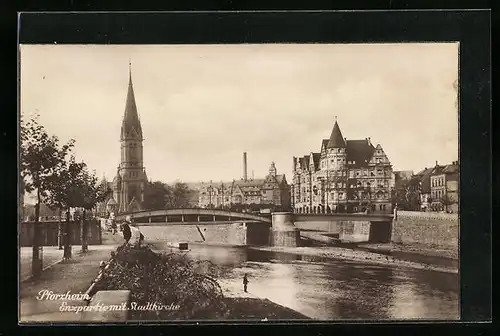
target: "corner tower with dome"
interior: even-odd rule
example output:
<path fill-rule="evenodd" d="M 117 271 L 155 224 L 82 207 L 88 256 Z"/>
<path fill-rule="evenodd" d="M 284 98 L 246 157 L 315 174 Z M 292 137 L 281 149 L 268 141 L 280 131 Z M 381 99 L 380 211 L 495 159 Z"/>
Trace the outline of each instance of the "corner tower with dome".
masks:
<path fill-rule="evenodd" d="M 117 168 L 116 174 L 112 183 L 112 198 L 108 199 L 106 204 L 109 212 L 119 213 L 139 211 L 143 210 L 144 192 L 148 181 L 143 161 L 143 136 L 142 129 L 137 109 L 132 81 L 131 69 L 129 67 L 129 82 L 124 115 L 122 122 L 120 138 L 121 148 L 121 161 Z"/>

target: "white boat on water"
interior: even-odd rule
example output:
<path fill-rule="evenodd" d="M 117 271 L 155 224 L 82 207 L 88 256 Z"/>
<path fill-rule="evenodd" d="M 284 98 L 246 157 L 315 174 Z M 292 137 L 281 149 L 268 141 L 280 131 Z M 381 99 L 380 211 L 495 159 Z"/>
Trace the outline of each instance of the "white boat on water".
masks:
<path fill-rule="evenodd" d="M 168 242 L 165 244 L 169 247 L 185 251 L 189 250 L 188 249 L 188 243 L 178 242 Z"/>

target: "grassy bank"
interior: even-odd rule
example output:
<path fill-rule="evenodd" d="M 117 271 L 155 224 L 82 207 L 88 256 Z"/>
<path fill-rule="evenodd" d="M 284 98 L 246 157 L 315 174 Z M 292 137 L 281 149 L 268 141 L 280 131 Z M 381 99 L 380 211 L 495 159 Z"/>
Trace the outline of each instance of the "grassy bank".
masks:
<path fill-rule="evenodd" d="M 131 304 L 142 309 L 130 310 L 130 319 L 135 321 L 182 320 L 211 320 L 256 319 L 302 319 L 306 317 L 292 310 L 275 304 L 268 300 L 233 298 L 225 298 L 217 278 L 226 270 L 207 261 L 196 261 L 188 259 L 185 255 L 174 253 L 163 254 L 152 251 L 149 247 L 140 247 L 127 245 L 118 247 L 110 266 L 104 271 L 102 280 L 96 285 L 96 290 L 131 290 Z M 164 307 L 164 309 L 148 309 L 153 304 Z"/>

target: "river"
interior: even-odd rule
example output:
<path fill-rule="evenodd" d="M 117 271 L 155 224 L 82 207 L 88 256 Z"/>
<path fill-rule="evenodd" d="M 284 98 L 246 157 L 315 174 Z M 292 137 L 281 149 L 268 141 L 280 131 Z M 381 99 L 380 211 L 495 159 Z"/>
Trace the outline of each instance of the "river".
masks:
<path fill-rule="evenodd" d="M 245 247 L 232 247 L 197 245 L 192 244 L 187 255 L 191 258 L 199 260 L 208 260 L 228 269 L 222 280 L 240 288 L 243 275 L 248 273 L 249 285 L 249 293 L 262 298 L 267 298 L 277 303 L 295 310 L 313 319 L 332 320 L 367 319 L 371 320 L 414 319 L 438 320 L 459 319 L 459 275 L 391 266 L 377 265 L 341 260 L 328 260 L 314 257 L 253 250 Z M 155 245 L 154 249 L 169 250 L 166 246 Z"/>

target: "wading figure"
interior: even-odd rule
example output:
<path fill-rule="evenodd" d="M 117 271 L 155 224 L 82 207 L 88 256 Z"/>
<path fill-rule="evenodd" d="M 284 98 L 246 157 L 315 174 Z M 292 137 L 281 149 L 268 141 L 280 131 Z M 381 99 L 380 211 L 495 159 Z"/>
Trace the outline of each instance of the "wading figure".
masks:
<path fill-rule="evenodd" d="M 245 292 L 247 292 L 247 286 L 249 282 L 247 276 L 247 274 L 245 274 L 243 278 L 244 293 Z"/>

